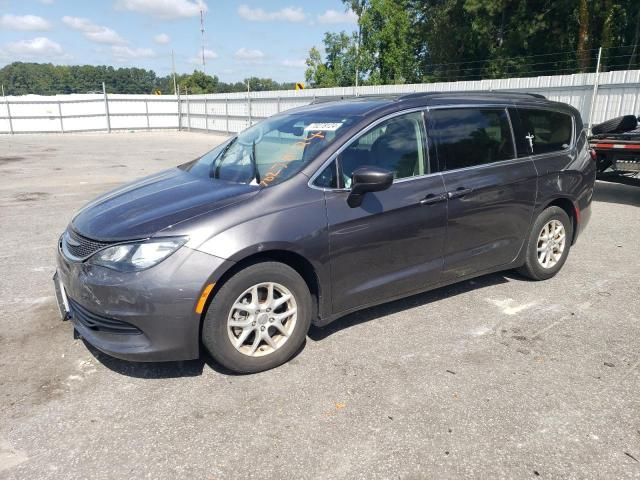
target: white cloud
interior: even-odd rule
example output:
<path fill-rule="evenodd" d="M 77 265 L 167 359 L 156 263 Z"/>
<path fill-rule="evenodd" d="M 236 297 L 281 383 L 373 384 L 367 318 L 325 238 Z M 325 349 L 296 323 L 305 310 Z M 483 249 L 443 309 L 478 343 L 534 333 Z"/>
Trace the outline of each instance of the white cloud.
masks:
<path fill-rule="evenodd" d="M 275 11 L 268 12 L 260 8 L 252 8 L 243 4 L 238 9 L 238 13 L 243 19 L 251 21 L 276 21 L 301 22 L 305 20 L 306 15 L 301 7 L 288 7 Z"/>
<path fill-rule="evenodd" d="M 207 49 L 205 49 L 204 52 L 205 59 L 213 59 L 218 58 L 218 54 L 215 52 L 211 50 Z M 201 55 L 202 55 L 201 51 L 200 54 Z"/>
<path fill-rule="evenodd" d="M 127 43 L 117 32 L 107 27 L 96 24 L 85 18 L 65 16 L 62 19 L 63 23 L 72 29 L 82 32 L 85 37 L 92 42 L 113 45 L 119 45 Z"/>
<path fill-rule="evenodd" d="M 0 27 L 11 30 L 32 31 L 42 31 L 49 30 L 51 26 L 50 22 L 41 17 L 32 15 L 27 15 L 21 16 L 9 14 L 0 15 Z"/>
<path fill-rule="evenodd" d="M 349 23 L 357 23 L 358 19 L 357 15 L 351 10 L 344 12 L 337 11 L 337 10 L 330 9 L 325 11 L 326 12 L 318 16 L 318 22 L 326 24 Z"/>
<path fill-rule="evenodd" d="M 156 53 L 152 49 L 148 48 L 133 48 L 126 46 L 119 45 L 115 45 L 110 48 L 114 57 L 118 61 L 125 61 L 131 59 L 146 58 L 150 58 L 155 57 Z"/>
<path fill-rule="evenodd" d="M 45 37 L 37 37 L 29 40 L 23 40 L 8 43 L 0 52 L 4 57 L 9 57 L 15 60 L 26 58 L 60 57 L 65 55 L 61 45 Z"/>
<path fill-rule="evenodd" d="M 284 59 L 279 63 L 283 66 L 289 68 L 302 68 L 306 66 L 305 60 L 303 59 Z"/>
<path fill-rule="evenodd" d="M 164 33 L 159 34 L 154 36 L 154 40 L 157 44 L 161 44 L 162 45 L 170 43 L 171 39 L 170 36 Z"/>
<path fill-rule="evenodd" d="M 117 0 L 116 4 L 116 8 L 122 10 L 132 11 L 145 14 L 165 20 L 188 17 L 198 16 L 201 10 L 207 12 L 208 8 L 206 3 L 201 0 Z"/>
<path fill-rule="evenodd" d="M 205 48 L 204 52 L 205 62 L 211 60 L 218 58 L 218 54 L 214 51 Z M 193 57 L 189 59 L 189 63 L 196 65 L 201 65 L 202 63 L 202 51 L 199 51 L 196 56 Z"/>
<path fill-rule="evenodd" d="M 236 59 L 245 61 L 254 62 L 258 61 L 264 58 L 265 54 L 261 50 L 255 49 L 248 49 L 243 47 L 236 51 L 234 55 Z"/>

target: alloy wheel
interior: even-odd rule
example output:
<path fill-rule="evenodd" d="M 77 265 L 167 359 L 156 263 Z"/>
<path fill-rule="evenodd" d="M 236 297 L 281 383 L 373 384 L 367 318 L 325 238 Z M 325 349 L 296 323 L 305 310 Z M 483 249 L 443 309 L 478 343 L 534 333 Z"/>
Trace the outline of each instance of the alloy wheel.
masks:
<path fill-rule="evenodd" d="M 297 319 L 297 306 L 295 298 L 291 292 L 281 284 L 273 282 L 267 282 L 254 285 L 243 292 L 236 300 L 230 310 L 227 321 L 227 329 L 230 341 L 239 352 L 249 356 L 256 357 L 268 355 L 279 349 L 289 338 L 294 331 Z"/>
<path fill-rule="evenodd" d="M 566 232 L 563 224 L 559 220 L 553 219 L 544 225 L 538 237 L 537 246 L 537 258 L 540 265 L 544 268 L 549 269 L 554 267 L 561 260 L 566 244 Z"/>

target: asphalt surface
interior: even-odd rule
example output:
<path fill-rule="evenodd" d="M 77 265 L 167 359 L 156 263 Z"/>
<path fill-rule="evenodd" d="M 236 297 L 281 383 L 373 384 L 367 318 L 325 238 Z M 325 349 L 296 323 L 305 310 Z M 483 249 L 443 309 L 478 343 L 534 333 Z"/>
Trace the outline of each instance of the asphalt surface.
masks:
<path fill-rule="evenodd" d="M 640 478 L 640 187 L 598 182 L 592 220 L 559 275 L 547 282 L 530 282 L 510 272 L 480 278 L 350 315 L 324 329 L 312 329 L 304 351 L 284 366 L 260 375 L 229 376 L 209 360 L 162 364 L 131 364 L 102 355 L 73 337 L 71 324 L 59 321 L 52 285 L 56 241 L 75 211 L 94 196 L 121 183 L 188 160 L 214 146 L 222 138 L 204 134 L 171 132 L 76 135 L 0 136 L 0 408 L 0 479 L 234 478 L 325 479 L 422 478 Z"/>

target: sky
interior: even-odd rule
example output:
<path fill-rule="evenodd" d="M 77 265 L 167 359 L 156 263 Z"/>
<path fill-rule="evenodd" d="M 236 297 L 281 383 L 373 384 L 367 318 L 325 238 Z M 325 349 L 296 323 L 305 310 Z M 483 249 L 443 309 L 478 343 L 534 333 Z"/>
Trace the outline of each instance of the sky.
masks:
<path fill-rule="evenodd" d="M 355 14 L 346 11 L 341 0 L 238 0 L 0 0 L 0 67 L 15 61 L 72 64 L 112 65 L 116 67 L 139 67 L 154 70 L 159 77 L 171 74 L 171 51 L 175 51 L 175 63 L 178 74 L 202 69 L 201 54 L 200 9 L 204 10 L 205 46 L 205 73 L 217 75 L 223 82 L 238 81 L 250 76 L 267 77 L 279 81 L 304 81 L 304 61 L 311 46 L 321 47 L 324 32 L 352 31 L 357 28 Z"/>

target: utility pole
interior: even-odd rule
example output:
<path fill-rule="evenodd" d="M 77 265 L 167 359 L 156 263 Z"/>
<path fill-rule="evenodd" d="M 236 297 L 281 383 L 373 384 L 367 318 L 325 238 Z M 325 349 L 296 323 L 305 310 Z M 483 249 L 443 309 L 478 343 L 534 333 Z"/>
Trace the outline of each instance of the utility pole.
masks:
<path fill-rule="evenodd" d="M 358 18 L 358 22 L 357 41 L 356 48 L 355 71 L 355 95 L 358 96 L 359 74 L 360 48 L 361 48 L 361 20 L 364 13 L 365 9 L 364 3 L 356 8 L 353 7 L 354 2 L 352 2 L 352 10 L 357 14 Z"/>
<path fill-rule="evenodd" d="M 200 10 L 201 36 L 202 40 L 201 50 L 202 54 L 202 70 L 204 74 L 205 72 L 205 38 L 204 19 L 204 15 L 202 7 Z"/>
<path fill-rule="evenodd" d="M 593 123 L 593 117 L 594 113 L 598 87 L 602 51 L 602 47 L 600 47 L 598 52 L 596 72 L 595 73 L 593 91 L 591 101 L 589 118 L 588 129 L 588 135 L 591 135 L 591 131 Z"/>
<path fill-rule="evenodd" d="M 250 79 L 247 79 L 247 106 L 249 121 L 249 127 L 252 126 L 252 116 L 251 107 L 250 86 Z"/>
<path fill-rule="evenodd" d="M 360 24 L 358 20 L 358 29 L 357 40 L 356 49 L 355 82 L 355 91 L 356 97 L 358 94 L 359 69 L 360 41 L 360 37 L 361 33 L 360 28 Z"/>
<path fill-rule="evenodd" d="M 172 71 L 173 81 L 174 91 L 174 95 L 178 95 L 177 88 L 176 78 L 175 63 L 174 51 L 173 48 L 171 52 L 172 62 Z"/>

